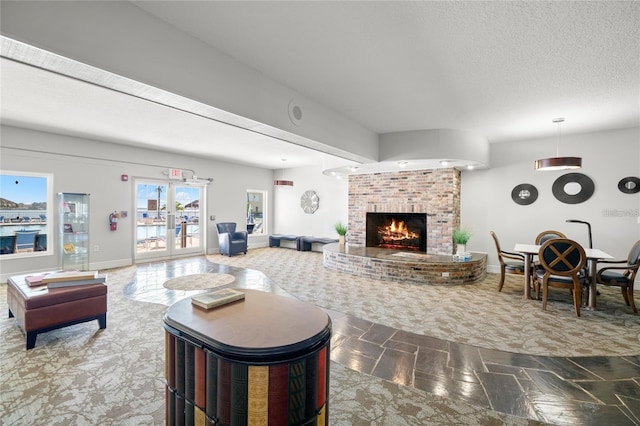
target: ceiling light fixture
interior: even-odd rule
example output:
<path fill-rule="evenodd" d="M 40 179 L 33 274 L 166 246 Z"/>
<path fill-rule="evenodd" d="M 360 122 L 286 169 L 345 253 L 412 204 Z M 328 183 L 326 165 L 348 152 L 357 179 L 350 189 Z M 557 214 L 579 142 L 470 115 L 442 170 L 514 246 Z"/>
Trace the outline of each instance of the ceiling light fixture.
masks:
<path fill-rule="evenodd" d="M 557 128 L 556 149 L 556 157 L 546 158 L 535 161 L 534 165 L 535 171 L 563 170 L 576 169 L 581 168 L 582 162 L 582 158 L 578 157 L 559 157 L 559 147 L 561 138 L 560 125 L 564 120 L 564 118 L 556 118 L 551 121 L 556 124 Z"/>
<path fill-rule="evenodd" d="M 282 169 L 282 179 L 278 179 L 274 180 L 274 185 L 275 187 L 282 186 L 292 186 L 294 185 L 293 181 L 284 179 L 284 169 Z M 287 160 L 288 159 L 284 158 L 280 161 L 286 162 Z"/>

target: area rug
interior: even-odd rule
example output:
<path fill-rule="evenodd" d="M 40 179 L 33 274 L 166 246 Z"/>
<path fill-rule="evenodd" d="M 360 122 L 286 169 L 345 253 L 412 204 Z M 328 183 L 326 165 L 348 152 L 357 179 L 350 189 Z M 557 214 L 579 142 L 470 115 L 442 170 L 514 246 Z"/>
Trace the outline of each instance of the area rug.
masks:
<path fill-rule="evenodd" d="M 299 299 L 321 307 L 413 333 L 480 347 L 524 354 L 562 356 L 611 356 L 638 355 L 640 351 L 640 320 L 624 302 L 618 288 L 599 287 L 598 309 L 594 311 L 583 309 L 580 317 L 576 317 L 569 293 L 561 289 L 550 290 L 550 300 L 546 311 L 542 310 L 540 300 L 523 300 L 523 280 L 521 276 L 508 275 L 502 292 L 497 291 L 500 274 L 488 273 L 484 280 L 470 285 L 450 286 L 436 286 L 370 279 L 328 269 L 323 266 L 323 254 L 318 252 L 302 252 L 286 248 L 260 248 L 250 250 L 246 256 L 207 256 L 212 262 L 260 270 L 287 292 Z"/>
<path fill-rule="evenodd" d="M 134 301 L 124 296 L 123 290 L 135 275 L 136 267 L 109 271 L 107 328 L 100 331 L 96 321 L 79 324 L 39 335 L 34 350 L 25 350 L 25 338 L 14 318 L 0 317 L 0 425 L 23 426 L 79 425 L 124 426 L 165 425 L 164 334 L 162 318 L 166 305 Z M 332 361 L 330 382 L 329 417 L 331 426 L 347 426 L 490 425 L 539 425 L 534 421 L 518 418 L 424 392 L 351 370 Z M 0 312 L 7 312 L 6 284 L 0 284 Z"/>
<path fill-rule="evenodd" d="M 205 274 L 193 274 L 171 279 L 165 282 L 163 286 L 168 289 L 186 291 L 211 289 L 230 284 L 235 280 L 235 277 L 231 275 L 222 273 L 207 273 Z"/>

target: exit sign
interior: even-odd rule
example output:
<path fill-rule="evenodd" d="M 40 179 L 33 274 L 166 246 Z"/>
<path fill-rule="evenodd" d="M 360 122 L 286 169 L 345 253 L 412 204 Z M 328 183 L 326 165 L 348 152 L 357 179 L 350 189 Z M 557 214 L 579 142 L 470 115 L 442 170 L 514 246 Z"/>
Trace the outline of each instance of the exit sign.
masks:
<path fill-rule="evenodd" d="M 172 179 L 182 179 L 182 170 L 180 169 L 169 169 L 169 178 Z"/>

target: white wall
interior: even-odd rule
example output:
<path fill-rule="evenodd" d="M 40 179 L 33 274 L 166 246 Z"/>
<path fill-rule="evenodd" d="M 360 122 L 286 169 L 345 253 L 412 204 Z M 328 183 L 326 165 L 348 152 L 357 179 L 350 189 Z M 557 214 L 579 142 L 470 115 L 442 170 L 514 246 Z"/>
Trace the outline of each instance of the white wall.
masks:
<path fill-rule="evenodd" d="M 348 181 L 322 175 L 323 165 L 312 168 L 291 169 L 274 171 L 191 157 L 134 148 L 6 126 L 0 128 L 0 169 L 54 173 L 54 192 L 91 192 L 91 243 L 99 243 L 102 251 L 92 254 L 91 263 L 97 269 L 131 264 L 133 258 L 132 219 L 121 220 L 117 233 L 108 232 L 106 217 L 114 210 L 133 210 L 133 184 L 120 182 L 120 174 L 162 180 L 162 171 L 169 167 L 195 170 L 199 177 L 213 177 L 207 193 L 208 215 L 216 215 L 217 221 L 245 222 L 247 188 L 268 191 L 268 233 L 274 233 L 336 237 L 333 225 L 338 221 L 348 222 Z M 468 245 L 470 250 L 489 252 L 489 270 L 495 270 L 498 263 L 489 231 L 496 231 L 504 249 L 511 249 L 516 242 L 531 242 L 541 230 L 556 229 L 585 245 L 589 244 L 585 225 L 565 223 L 568 218 L 586 220 L 592 224 L 594 245 L 619 258 L 625 258 L 632 244 L 640 238 L 640 226 L 637 215 L 640 208 L 640 194 L 623 194 L 617 188 L 618 181 L 626 176 L 640 176 L 640 128 L 634 128 L 562 137 L 561 154 L 583 156 L 583 168 L 577 171 L 588 175 L 596 183 L 593 197 L 581 204 L 569 205 L 556 201 L 551 192 L 552 183 L 565 172 L 534 172 L 533 160 L 553 155 L 556 143 L 553 139 L 491 144 L 491 169 L 462 172 L 461 205 L 461 223 L 472 230 L 473 236 Z M 54 269 L 60 264 L 54 255 L 45 258 L 0 260 L 1 277 L 27 271 Z M 517 205 L 510 199 L 513 187 L 522 183 L 534 184 L 539 192 L 539 200 L 528 206 Z M 320 208 L 313 214 L 305 214 L 300 207 L 300 197 L 305 190 L 314 190 L 320 198 Z M 217 253 L 217 238 L 213 223 L 209 222 L 207 253 Z M 250 248 L 267 246 L 267 235 L 250 239 Z M 295 186 L 273 188 L 274 178 L 293 180 Z M 629 214 L 625 216 L 605 216 L 604 209 L 614 209 Z"/>
<path fill-rule="evenodd" d="M 582 169 L 572 171 L 587 175 L 595 182 L 594 195 L 585 202 L 571 205 L 560 202 L 551 194 L 553 182 L 568 171 L 538 172 L 532 168 L 535 159 L 555 156 L 555 138 L 496 144 L 491 144 L 491 168 L 487 170 L 467 171 L 462 172 L 461 205 L 461 224 L 471 229 L 474 234 L 468 245 L 470 250 L 489 252 L 489 268 L 495 270 L 498 264 L 495 247 L 489 233 L 492 229 L 497 234 L 503 250 L 512 250 L 516 242 L 533 243 L 537 234 L 543 230 L 554 229 L 564 233 L 569 237 L 588 247 L 588 234 L 586 225 L 566 223 L 565 219 L 579 219 L 591 223 L 594 247 L 601 249 L 620 259 L 625 258 L 633 243 L 640 238 L 640 226 L 638 214 L 640 207 L 640 194 L 625 194 L 616 189 L 620 179 L 631 176 L 640 176 L 640 127 L 585 134 L 563 136 L 560 147 L 560 155 L 580 156 L 584 159 Z M 539 191 L 538 200 L 527 206 L 521 206 L 511 200 L 511 191 L 515 186 L 523 183 L 533 184 Z M 624 212 L 626 216 L 606 216 L 606 209 L 613 209 Z"/>
<path fill-rule="evenodd" d="M 210 160 L 118 145 L 7 126 L 1 126 L 0 131 L 0 168 L 4 170 L 49 173 L 53 174 L 54 193 L 63 192 L 91 193 L 90 218 L 90 233 L 91 245 L 100 245 L 100 252 L 90 254 L 91 268 L 100 269 L 130 265 L 133 261 L 133 229 L 135 217 L 134 182 L 135 177 L 165 180 L 166 176 L 162 172 L 170 168 L 193 169 L 199 177 L 214 179 L 207 189 L 207 216 L 216 215 L 216 221 L 232 221 L 242 225 L 246 219 L 246 189 L 266 190 L 272 200 L 273 188 L 273 171 Z M 55 255 L 12 259 L 0 258 L 0 273 L 3 279 L 14 274 L 55 269 L 59 267 L 58 250 L 56 246 Z M 206 220 L 206 253 L 217 253 L 217 233 L 213 222 Z M 107 217 L 113 211 L 128 210 L 129 218 L 119 220 L 117 233 L 109 231 Z M 267 235 L 251 237 L 250 248 L 267 244 Z M 129 182 L 121 182 L 121 174 L 129 174 Z M 50 247 L 56 244 L 56 237 L 47 240 Z M 272 209 L 267 215 L 272 218 Z"/>
<path fill-rule="evenodd" d="M 284 175 L 285 179 L 294 181 L 294 187 L 280 187 L 274 188 L 274 224 L 273 233 L 302 235 L 335 238 L 339 238 L 333 225 L 340 220 L 347 225 L 348 213 L 348 181 L 344 179 L 336 179 L 322 174 L 323 167 L 319 165 L 314 168 L 309 167 L 305 168 L 287 169 Z M 307 190 L 314 190 L 319 197 L 319 209 L 313 214 L 308 214 L 303 211 L 300 204 L 300 197 Z M 282 179 L 282 172 L 278 171 L 274 174 Z"/>

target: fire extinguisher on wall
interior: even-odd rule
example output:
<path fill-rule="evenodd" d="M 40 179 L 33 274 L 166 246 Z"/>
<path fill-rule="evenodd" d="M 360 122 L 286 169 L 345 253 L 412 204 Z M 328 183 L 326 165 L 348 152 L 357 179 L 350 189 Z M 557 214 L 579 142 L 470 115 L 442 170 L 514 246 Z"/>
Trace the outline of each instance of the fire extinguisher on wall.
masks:
<path fill-rule="evenodd" d="M 112 231 L 116 231 L 117 229 L 117 224 L 118 220 L 117 213 L 114 212 L 109 215 L 109 220 L 110 230 Z"/>

